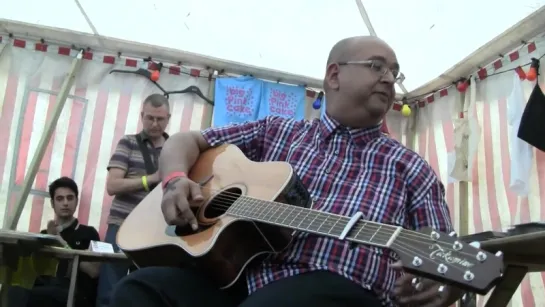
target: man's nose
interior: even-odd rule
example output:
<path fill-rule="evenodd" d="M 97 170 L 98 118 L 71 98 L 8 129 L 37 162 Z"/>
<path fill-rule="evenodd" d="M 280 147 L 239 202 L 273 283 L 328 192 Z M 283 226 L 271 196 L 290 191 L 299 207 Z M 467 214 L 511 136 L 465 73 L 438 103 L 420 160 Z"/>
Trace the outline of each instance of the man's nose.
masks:
<path fill-rule="evenodd" d="M 396 78 L 391 70 L 387 70 L 385 74 L 382 76 L 381 81 L 383 82 L 392 84 L 395 83 Z"/>

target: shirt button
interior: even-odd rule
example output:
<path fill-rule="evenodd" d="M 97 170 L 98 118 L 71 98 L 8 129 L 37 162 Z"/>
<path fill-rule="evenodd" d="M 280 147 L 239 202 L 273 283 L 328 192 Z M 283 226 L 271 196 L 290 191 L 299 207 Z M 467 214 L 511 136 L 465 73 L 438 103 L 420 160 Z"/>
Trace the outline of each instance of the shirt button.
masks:
<path fill-rule="evenodd" d="M 340 153 L 338 152 L 340 151 L 336 150 L 335 149 L 334 154 L 338 155 Z"/>

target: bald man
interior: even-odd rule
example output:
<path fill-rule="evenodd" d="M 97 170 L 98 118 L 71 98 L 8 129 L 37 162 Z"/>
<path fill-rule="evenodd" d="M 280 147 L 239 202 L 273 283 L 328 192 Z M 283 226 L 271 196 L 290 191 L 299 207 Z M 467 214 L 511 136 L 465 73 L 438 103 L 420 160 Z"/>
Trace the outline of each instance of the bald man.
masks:
<path fill-rule="evenodd" d="M 195 230 L 197 221 L 189 209 L 189 202 L 198 202 L 203 200 L 199 186 L 185 175 L 197 159 L 200 153 L 212 147 L 227 143 L 236 145 L 253 161 L 285 161 L 290 163 L 313 199 L 313 209 L 351 217 L 361 211 L 368 220 L 415 229 L 430 227 L 447 232 L 452 230 L 448 207 L 444 199 L 444 188 L 429 165 L 419 156 L 396 141 L 381 133 L 381 122 L 394 101 L 394 84 L 399 75 L 399 65 L 394 51 L 382 40 L 371 37 L 354 37 L 340 41 L 332 48 L 327 64 L 324 81 L 327 104 L 326 114 L 321 120 L 299 121 L 275 117 L 268 117 L 259 121 L 208 129 L 201 132 L 177 133 L 165 143 L 160 160 L 160 172 L 164 189 L 162 208 L 166 222 L 172 225 L 191 225 Z M 119 284 L 114 293 L 112 306 L 152 307 L 161 306 L 191 307 L 195 306 L 288 307 L 318 306 L 331 307 L 367 307 L 415 304 L 422 306 L 447 306 L 456 297 L 447 290 L 440 295 L 436 284 L 422 280 L 417 290 L 411 286 L 412 276 L 402 274 L 396 255 L 391 250 L 369 246 L 353 246 L 346 241 L 296 231 L 293 237 L 293 244 L 286 250 L 265 260 L 251 263 L 238 282 L 227 290 L 221 290 L 197 270 L 155 267 L 141 269 L 129 275 Z"/>

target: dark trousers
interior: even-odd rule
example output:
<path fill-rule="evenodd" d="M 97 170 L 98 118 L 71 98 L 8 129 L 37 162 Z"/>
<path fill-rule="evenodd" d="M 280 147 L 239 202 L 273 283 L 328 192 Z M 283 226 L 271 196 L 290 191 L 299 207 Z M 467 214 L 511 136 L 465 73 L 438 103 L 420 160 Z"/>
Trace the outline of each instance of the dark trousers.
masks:
<path fill-rule="evenodd" d="M 151 267 L 138 270 L 125 277 L 116 287 L 110 301 L 110 307 L 122 307 L 126 306 L 137 307 L 241 307 L 303 307 L 307 306 L 320 307 L 378 307 L 382 305 L 373 293 L 364 289 L 355 283 L 336 274 L 324 271 L 319 271 L 303 274 L 273 282 L 258 290 L 248 297 L 244 278 L 234 286 L 224 291 L 220 290 L 208 280 L 194 271 L 187 269 L 181 269 L 161 267 Z"/>
<path fill-rule="evenodd" d="M 101 264 L 97 294 L 96 307 L 105 307 L 109 305 L 111 293 L 116 284 L 124 277 L 126 276 L 129 269 L 130 269 L 131 265 L 127 263 L 111 263 L 105 262 Z M 119 248 L 116 242 L 116 236 L 120 226 L 109 224 L 108 227 L 105 238 L 105 242 L 112 244 L 115 252 L 119 252 Z"/>
<path fill-rule="evenodd" d="M 9 288 L 9 302 L 7 307 L 64 307 L 67 305 L 69 289 L 69 285 L 58 282 L 51 282 L 50 284 L 36 285 L 31 289 L 26 289 L 14 286 Z M 94 305 L 76 294 L 75 299 L 75 307 L 90 307 Z"/>

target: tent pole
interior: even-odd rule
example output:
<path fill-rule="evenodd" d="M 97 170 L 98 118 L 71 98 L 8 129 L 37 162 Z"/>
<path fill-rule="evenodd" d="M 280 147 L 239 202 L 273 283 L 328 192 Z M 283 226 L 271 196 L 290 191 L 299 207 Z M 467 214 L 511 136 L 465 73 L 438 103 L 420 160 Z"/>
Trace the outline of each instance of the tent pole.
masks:
<path fill-rule="evenodd" d="M 82 62 L 83 51 L 80 51 L 73 61 L 69 73 L 65 78 L 61 88 L 57 96 L 56 102 L 50 119 L 46 124 L 30 165 L 24 181 L 22 190 L 15 205 L 12 216 L 4 226 L 4 229 L 8 229 L 15 230 L 34 181 L 47 147 L 55 128 L 71 89 L 74 83 L 77 74 L 81 68 Z"/>
<path fill-rule="evenodd" d="M 211 127 L 212 125 L 212 120 L 214 107 L 207 103 L 205 103 L 204 108 L 203 116 L 201 124 L 201 130 L 203 130 Z M 214 101 L 215 91 L 215 79 L 211 79 L 210 78 L 208 91 L 206 96 L 213 101 Z M 217 76 L 216 71 L 214 71 L 213 76 Z"/>
<path fill-rule="evenodd" d="M 370 35 L 373 36 L 377 37 L 376 31 L 375 31 L 370 19 L 362 2 L 362 0 L 355 0 L 355 1 L 360 13 L 360 15 L 366 26 Z M 409 93 L 401 82 L 397 83 L 400 88 L 406 96 Z"/>

